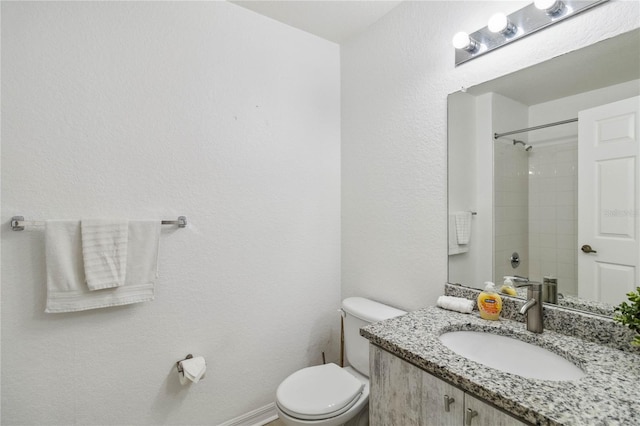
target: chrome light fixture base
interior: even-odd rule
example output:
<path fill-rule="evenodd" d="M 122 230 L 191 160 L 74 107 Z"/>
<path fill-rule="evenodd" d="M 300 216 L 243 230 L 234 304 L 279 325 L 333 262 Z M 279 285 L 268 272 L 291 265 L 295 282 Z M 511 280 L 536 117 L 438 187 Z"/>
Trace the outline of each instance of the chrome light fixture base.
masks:
<path fill-rule="evenodd" d="M 455 66 L 459 65 L 521 38 L 603 3 L 609 0 L 562 0 L 551 13 L 537 8 L 533 3 L 507 16 L 508 20 L 515 27 L 513 31 L 504 33 L 492 33 L 487 26 L 469 35 L 470 39 L 476 41 L 477 47 L 473 50 L 455 49 Z"/>

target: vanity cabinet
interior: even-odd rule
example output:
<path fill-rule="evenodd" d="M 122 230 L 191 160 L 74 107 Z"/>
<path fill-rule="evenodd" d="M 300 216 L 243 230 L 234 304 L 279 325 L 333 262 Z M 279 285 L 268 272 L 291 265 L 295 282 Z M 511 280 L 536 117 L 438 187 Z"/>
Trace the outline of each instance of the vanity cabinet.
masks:
<path fill-rule="evenodd" d="M 444 425 L 467 426 L 525 426 L 523 422 L 466 393 L 460 389 L 434 376 L 374 345 L 370 345 L 370 426 L 422 425 L 429 426 Z"/>

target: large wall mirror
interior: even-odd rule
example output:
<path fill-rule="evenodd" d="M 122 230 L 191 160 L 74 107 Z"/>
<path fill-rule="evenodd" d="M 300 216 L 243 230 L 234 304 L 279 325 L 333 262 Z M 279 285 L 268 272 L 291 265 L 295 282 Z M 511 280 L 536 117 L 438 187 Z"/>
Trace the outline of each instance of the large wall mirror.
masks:
<path fill-rule="evenodd" d="M 640 30 L 634 30 L 519 71 L 450 95 L 448 99 L 448 194 L 449 230 L 448 282 L 481 289 L 485 280 L 501 285 L 505 276 L 514 275 L 540 282 L 557 282 L 557 304 L 609 315 L 613 307 L 626 299 L 625 293 L 640 285 L 640 129 L 638 108 L 640 104 Z"/>

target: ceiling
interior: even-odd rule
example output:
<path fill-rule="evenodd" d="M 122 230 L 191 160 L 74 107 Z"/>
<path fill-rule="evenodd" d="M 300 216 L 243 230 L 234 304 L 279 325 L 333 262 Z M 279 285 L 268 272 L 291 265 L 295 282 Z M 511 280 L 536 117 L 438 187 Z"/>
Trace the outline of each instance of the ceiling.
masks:
<path fill-rule="evenodd" d="M 352 36 L 362 31 L 382 17 L 399 4 L 402 0 L 389 1 L 385 0 L 296 0 L 281 0 L 277 1 L 265 0 L 231 0 L 231 2 L 242 7 L 249 9 L 283 23 L 337 43 L 342 43 Z"/>

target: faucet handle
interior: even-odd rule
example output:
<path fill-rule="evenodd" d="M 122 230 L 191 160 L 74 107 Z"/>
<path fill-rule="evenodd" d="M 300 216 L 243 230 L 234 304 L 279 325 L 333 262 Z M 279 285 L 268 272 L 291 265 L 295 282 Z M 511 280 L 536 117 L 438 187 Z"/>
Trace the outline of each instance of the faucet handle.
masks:
<path fill-rule="evenodd" d="M 535 288 L 538 287 L 542 288 L 542 283 L 541 283 L 537 281 L 515 281 L 513 284 L 514 287 L 531 287 Z"/>
<path fill-rule="evenodd" d="M 533 281 L 521 282 L 523 281 L 517 281 L 512 284 L 516 287 L 531 287 L 531 290 L 537 291 L 541 291 L 542 289 L 542 283 Z"/>
<path fill-rule="evenodd" d="M 504 276 L 503 279 L 505 280 L 509 279 L 510 280 L 514 283 L 518 282 L 521 283 L 525 283 L 529 282 L 529 279 L 526 277 L 524 277 L 516 275 L 511 275 L 513 276 Z"/>

